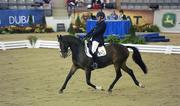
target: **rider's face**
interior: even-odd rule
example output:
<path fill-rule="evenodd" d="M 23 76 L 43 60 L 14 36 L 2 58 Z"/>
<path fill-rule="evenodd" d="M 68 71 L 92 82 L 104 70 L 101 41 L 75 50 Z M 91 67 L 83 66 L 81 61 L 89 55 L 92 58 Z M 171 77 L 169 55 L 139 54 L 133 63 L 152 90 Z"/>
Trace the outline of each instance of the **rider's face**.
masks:
<path fill-rule="evenodd" d="M 100 21 L 101 19 L 100 15 L 98 18 L 97 16 L 97 20 Z"/>

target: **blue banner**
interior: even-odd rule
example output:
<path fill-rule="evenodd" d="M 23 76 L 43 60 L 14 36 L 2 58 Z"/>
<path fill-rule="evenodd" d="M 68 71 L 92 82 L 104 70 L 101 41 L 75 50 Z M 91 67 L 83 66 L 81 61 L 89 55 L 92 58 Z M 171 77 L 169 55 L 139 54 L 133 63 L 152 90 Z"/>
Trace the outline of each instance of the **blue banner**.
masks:
<path fill-rule="evenodd" d="M 44 11 L 42 10 L 0 10 L 0 27 L 8 26 L 12 25 L 23 26 L 29 26 L 29 21 L 31 15 L 32 17 L 32 22 L 35 24 L 41 24 L 42 22 L 42 20 L 44 15 Z"/>

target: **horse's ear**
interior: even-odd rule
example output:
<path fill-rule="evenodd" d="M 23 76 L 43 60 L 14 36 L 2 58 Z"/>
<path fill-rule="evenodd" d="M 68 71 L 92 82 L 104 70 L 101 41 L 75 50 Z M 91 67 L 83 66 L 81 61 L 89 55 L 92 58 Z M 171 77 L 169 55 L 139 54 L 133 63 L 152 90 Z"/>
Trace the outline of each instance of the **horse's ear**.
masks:
<path fill-rule="evenodd" d="M 62 35 L 61 36 L 60 34 L 59 39 L 62 40 Z"/>
<path fill-rule="evenodd" d="M 62 35 L 57 35 L 58 40 L 62 40 Z"/>
<path fill-rule="evenodd" d="M 58 40 L 59 39 L 59 35 L 57 35 Z"/>

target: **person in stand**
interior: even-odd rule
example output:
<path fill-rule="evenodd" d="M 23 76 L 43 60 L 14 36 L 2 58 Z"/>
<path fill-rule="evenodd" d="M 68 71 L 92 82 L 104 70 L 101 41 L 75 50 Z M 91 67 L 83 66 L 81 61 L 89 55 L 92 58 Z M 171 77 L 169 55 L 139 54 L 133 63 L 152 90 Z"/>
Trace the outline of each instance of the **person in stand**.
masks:
<path fill-rule="evenodd" d="M 75 5 L 75 0 L 67 0 L 66 2 L 68 8 L 69 6 L 72 10 L 73 6 L 74 8 L 76 4 Z"/>
<path fill-rule="evenodd" d="M 75 6 L 75 0 L 67 0 L 66 2 L 67 6 Z"/>
<path fill-rule="evenodd" d="M 123 10 L 119 10 L 120 15 L 119 16 L 119 20 L 127 20 L 127 19 L 126 15 L 125 15 Z"/>
<path fill-rule="evenodd" d="M 74 9 L 76 4 L 75 5 L 75 0 L 67 0 L 66 3 L 67 7 L 68 17 L 70 17 L 73 9 Z M 74 12 L 75 12 L 75 11 L 74 10 Z"/>
<path fill-rule="evenodd" d="M 117 20 L 118 19 L 118 15 L 116 13 L 114 9 L 113 11 L 108 18 L 111 20 Z"/>
<path fill-rule="evenodd" d="M 104 35 L 106 29 L 105 16 L 104 12 L 100 11 L 99 11 L 96 16 L 97 20 L 96 26 L 88 33 L 87 34 L 85 37 L 85 39 L 90 38 L 90 39 L 92 42 L 92 46 L 91 53 L 93 57 L 92 58 L 93 62 L 92 63 L 92 67 L 93 69 L 98 68 L 98 64 L 96 62 L 97 55 L 96 53 L 98 46 L 103 46 L 104 44 L 104 39 L 103 35 Z"/>
<path fill-rule="evenodd" d="M 95 3 L 96 3 L 96 0 L 91 0 L 91 8 L 93 8 Z"/>
<path fill-rule="evenodd" d="M 94 13 L 90 13 L 90 19 L 95 20 L 96 20 L 96 16 L 94 15 L 92 14 Z"/>
<path fill-rule="evenodd" d="M 101 4 L 101 0 L 97 0 L 97 2 L 96 0 L 97 4 Z"/>
<path fill-rule="evenodd" d="M 100 9 L 103 9 L 104 7 L 104 0 L 96 0 L 97 4 L 101 5 L 100 6 Z"/>
<path fill-rule="evenodd" d="M 84 0 L 75 0 L 75 3 L 77 7 L 81 7 L 84 6 Z"/>
<path fill-rule="evenodd" d="M 44 1 L 44 3 L 48 4 L 52 1 L 50 0 L 42 0 Z"/>

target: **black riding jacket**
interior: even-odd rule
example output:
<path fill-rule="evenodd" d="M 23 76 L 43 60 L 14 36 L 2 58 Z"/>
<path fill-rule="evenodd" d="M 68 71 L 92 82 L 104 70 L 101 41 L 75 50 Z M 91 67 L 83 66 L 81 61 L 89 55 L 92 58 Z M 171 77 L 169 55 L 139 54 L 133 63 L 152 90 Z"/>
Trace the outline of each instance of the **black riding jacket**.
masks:
<path fill-rule="evenodd" d="M 106 30 L 106 25 L 105 21 L 100 21 L 102 22 L 98 22 L 97 21 L 96 26 L 85 36 L 89 38 L 90 36 L 92 39 L 92 41 L 96 41 L 99 42 L 100 45 L 104 45 L 104 39 L 103 35 Z"/>

